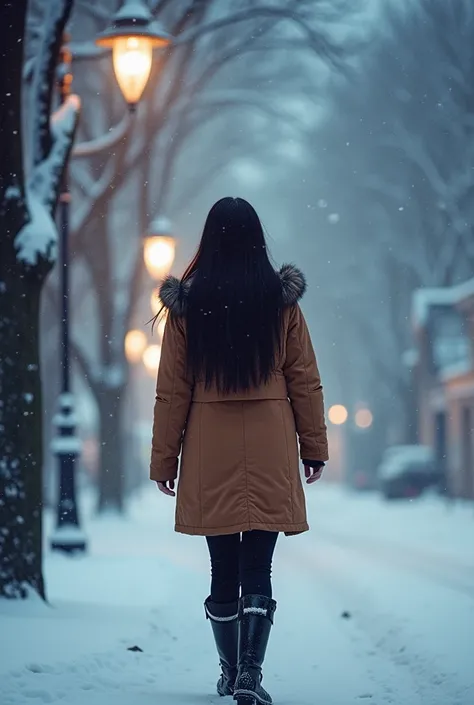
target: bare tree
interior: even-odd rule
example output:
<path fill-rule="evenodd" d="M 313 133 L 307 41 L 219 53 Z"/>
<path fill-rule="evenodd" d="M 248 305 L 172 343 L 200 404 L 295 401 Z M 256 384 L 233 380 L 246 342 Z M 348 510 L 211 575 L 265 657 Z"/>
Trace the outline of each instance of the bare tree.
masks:
<path fill-rule="evenodd" d="M 324 268 L 319 273 L 327 306 L 337 306 L 340 320 L 336 334 L 340 341 L 351 331 L 351 357 L 355 362 L 354 374 L 368 391 L 374 390 L 393 419 L 399 419 L 399 434 L 408 438 L 413 430 L 411 381 L 403 356 L 411 344 L 410 311 L 412 291 L 419 286 L 446 286 L 472 276 L 474 245 L 472 219 L 473 97 L 474 48 L 471 40 L 474 27 L 474 8 L 467 0 L 447 4 L 440 1 L 424 0 L 404 5 L 386 4 L 377 23 L 377 33 L 355 64 L 350 83 L 341 80 L 335 88 L 330 119 L 313 134 L 313 148 L 318 154 L 314 170 L 324 173 L 320 191 L 340 215 L 336 236 L 326 244 L 332 279 L 327 278 Z"/>
<path fill-rule="evenodd" d="M 277 123 L 289 119 L 279 98 L 281 85 L 297 85 L 302 73 L 297 51 L 309 52 L 337 65 L 341 54 L 328 28 L 338 15 L 324 0 L 317 2 L 318 14 L 314 3 L 285 0 L 272 4 L 241 1 L 230 4 L 208 0 L 199 2 L 157 3 L 156 9 L 176 38 L 175 45 L 157 62 L 144 103 L 133 122 L 119 114 L 123 107 L 112 86 L 109 63 L 89 40 L 73 42 L 76 84 L 80 93 L 86 95 L 80 131 L 82 142 L 75 147 L 72 174 L 74 182 L 73 248 L 81 274 L 76 277 L 76 297 L 84 295 L 89 300 L 87 326 L 94 322 L 93 345 L 76 324 L 73 340 L 74 357 L 95 398 L 100 412 L 100 437 L 99 510 L 109 507 L 121 510 L 123 503 L 124 452 L 121 425 L 128 371 L 122 343 L 135 309 L 143 281 L 143 273 L 140 236 L 145 232 L 153 216 L 166 210 L 171 216 L 224 168 L 243 145 L 236 137 L 243 126 L 252 125 L 253 115 L 260 114 L 267 123 L 254 137 L 245 136 L 248 150 L 266 149 L 278 133 Z M 85 1 L 78 9 L 88 17 L 89 33 L 98 31 L 104 23 L 104 13 Z M 127 229 L 114 221 L 114 212 L 124 200 L 128 208 Z M 295 55 L 290 65 L 281 49 L 292 47 Z M 82 14 L 75 17 L 75 27 L 80 24 Z M 90 62 L 95 61 L 96 71 L 90 72 Z M 205 153 L 213 143 L 212 157 Z"/>
<path fill-rule="evenodd" d="M 0 93 L 2 104 L 0 123 L 0 333 L 2 344 L 0 368 L 0 597 L 23 598 L 31 588 L 44 597 L 45 591 L 42 573 L 42 412 L 39 349 L 39 310 L 41 289 L 56 257 L 57 233 L 53 220 L 63 171 L 67 162 L 75 130 L 79 108 L 78 97 L 73 96 L 50 118 L 56 66 L 63 30 L 71 10 L 72 0 L 56 0 L 48 5 L 41 34 L 37 38 L 36 60 L 31 69 L 31 83 L 35 109 L 33 119 L 22 103 L 23 54 L 27 11 L 26 0 L 20 0 L 3 6 L 0 36 L 3 49 L 0 59 Z M 23 156 L 25 144 L 29 144 L 31 168 L 24 174 Z"/>

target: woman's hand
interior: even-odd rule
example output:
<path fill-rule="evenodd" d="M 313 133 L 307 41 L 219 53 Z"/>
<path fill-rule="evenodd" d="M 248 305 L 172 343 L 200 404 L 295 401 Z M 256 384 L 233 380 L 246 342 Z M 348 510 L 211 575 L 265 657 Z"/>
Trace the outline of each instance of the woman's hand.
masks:
<path fill-rule="evenodd" d="M 323 471 L 324 467 L 324 463 L 320 462 L 317 466 L 311 466 L 304 463 L 305 475 L 307 484 L 312 484 L 321 478 Z"/>
<path fill-rule="evenodd" d="M 174 490 L 175 483 L 173 479 L 168 481 L 162 482 L 157 481 L 156 485 L 157 484 L 159 491 L 169 496 L 170 496 L 174 497 L 176 494 Z"/>

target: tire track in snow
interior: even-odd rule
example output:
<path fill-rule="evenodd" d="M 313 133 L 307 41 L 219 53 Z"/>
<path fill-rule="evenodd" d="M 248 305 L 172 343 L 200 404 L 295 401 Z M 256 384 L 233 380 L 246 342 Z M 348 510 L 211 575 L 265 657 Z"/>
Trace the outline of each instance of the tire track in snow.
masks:
<path fill-rule="evenodd" d="M 380 540 L 364 536 L 355 536 L 324 527 L 318 527 L 318 536 L 325 540 L 342 548 L 348 548 L 369 558 L 375 558 L 390 565 L 422 575 L 442 585 L 460 592 L 474 600 L 474 566 L 469 566 L 445 554 L 437 554 L 409 546 L 403 546 L 391 540 L 384 539 Z"/>
<path fill-rule="evenodd" d="M 331 542 L 321 528 L 316 540 L 311 543 L 305 538 L 293 551 L 284 550 L 284 561 L 306 573 L 307 578 L 324 589 L 328 603 L 336 603 L 340 612 L 348 609 L 357 632 L 352 632 L 355 642 L 365 643 L 364 636 L 369 638 L 372 646 L 369 656 L 384 655 L 389 658 L 398 669 L 400 682 L 410 683 L 413 702 L 419 702 L 423 705 L 471 705 L 474 701 L 474 679 L 463 683 L 458 673 L 448 668 L 442 653 L 430 653 L 437 650 L 424 633 L 422 622 L 418 623 L 408 607 L 411 593 L 410 578 L 388 569 L 386 561 L 380 566 L 378 553 L 370 556 L 363 555 L 350 545 L 342 547 L 338 542 Z M 467 611 L 466 617 L 472 620 L 474 630 L 474 611 Z M 440 629 L 437 635 L 442 646 L 445 635 Z M 464 654 L 463 644 L 457 646 L 459 656 Z M 443 596 L 455 602 L 453 593 Z M 472 634 L 471 630 L 471 646 L 465 644 L 472 655 Z M 411 705 L 411 701 L 403 698 L 404 705 Z M 385 594 L 389 584 L 393 594 Z M 394 703 L 403 702 L 395 696 Z M 375 678 L 382 682 L 379 675 L 375 673 Z"/>

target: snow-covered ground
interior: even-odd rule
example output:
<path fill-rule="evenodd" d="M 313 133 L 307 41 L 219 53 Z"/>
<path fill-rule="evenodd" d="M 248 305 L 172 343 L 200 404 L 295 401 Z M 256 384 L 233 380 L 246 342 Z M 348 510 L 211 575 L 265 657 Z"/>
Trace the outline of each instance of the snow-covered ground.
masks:
<path fill-rule="evenodd" d="M 265 668 L 265 682 L 277 705 L 348 705 L 366 701 L 376 705 L 474 705 L 474 506 L 456 506 L 449 510 L 436 499 L 388 504 L 374 496 L 350 495 L 322 484 L 309 489 L 308 500 L 312 531 L 301 537 L 281 538 L 275 555 L 274 592 L 279 604 Z M 86 557 L 72 559 L 56 555 L 47 555 L 46 570 L 50 607 L 34 599 L 26 603 L 0 602 L 0 705 L 25 705 L 44 703 L 71 705 L 182 705 L 223 702 L 213 693 L 219 667 L 201 603 L 208 594 L 208 560 L 204 539 L 175 535 L 172 530 L 173 501 L 151 488 L 136 499 L 127 520 L 86 518 L 91 550 Z M 143 651 L 129 651 L 136 645 Z"/>

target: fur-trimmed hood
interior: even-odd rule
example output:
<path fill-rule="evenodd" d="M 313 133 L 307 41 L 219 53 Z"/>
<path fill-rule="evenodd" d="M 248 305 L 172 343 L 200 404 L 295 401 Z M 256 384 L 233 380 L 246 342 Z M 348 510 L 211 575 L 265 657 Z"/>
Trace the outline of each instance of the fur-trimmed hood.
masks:
<path fill-rule="evenodd" d="M 165 307 L 173 314 L 177 316 L 183 316 L 186 310 L 186 301 L 192 281 L 191 279 L 184 283 L 179 279 L 173 276 L 169 276 L 164 281 L 160 289 L 159 296 Z M 302 298 L 306 290 L 306 280 L 304 275 L 298 268 L 291 264 L 284 264 L 278 272 L 281 281 L 283 294 L 283 301 L 285 306 L 293 306 Z"/>

